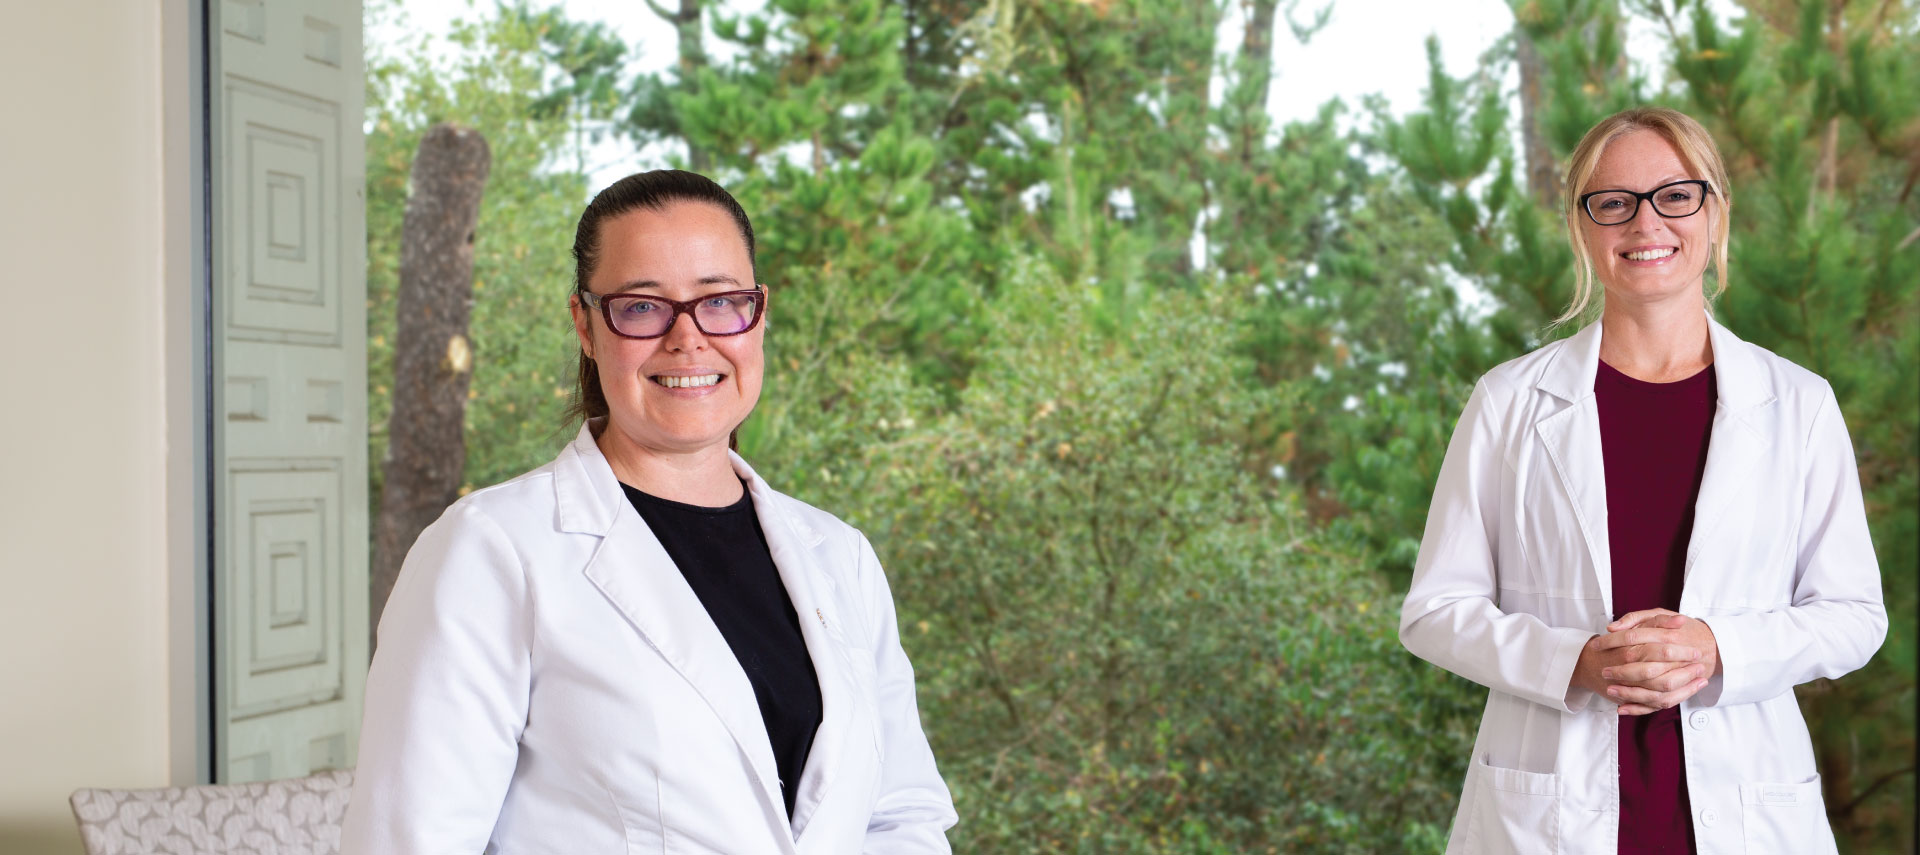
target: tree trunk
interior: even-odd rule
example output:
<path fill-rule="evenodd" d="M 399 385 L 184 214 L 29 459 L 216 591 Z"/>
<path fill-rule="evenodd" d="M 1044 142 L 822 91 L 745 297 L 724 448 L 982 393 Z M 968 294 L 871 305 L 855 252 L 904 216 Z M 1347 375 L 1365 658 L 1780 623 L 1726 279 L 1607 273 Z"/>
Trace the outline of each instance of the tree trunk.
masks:
<path fill-rule="evenodd" d="M 1522 111 L 1522 133 L 1528 189 L 1538 203 L 1547 210 L 1558 210 L 1562 191 L 1559 171 L 1540 126 L 1544 106 L 1542 88 L 1544 69 L 1535 45 L 1523 26 L 1516 24 L 1514 32 L 1520 77 L 1520 96 Z"/>
<path fill-rule="evenodd" d="M 433 126 L 422 139 L 411 173 L 412 192 L 404 215 L 398 295 L 392 406 L 379 511 L 375 524 L 371 600 L 372 626 L 376 627 L 405 555 L 421 531 L 457 498 L 466 456 L 463 434 L 464 412 L 472 365 L 471 349 L 466 337 L 470 312 L 475 227 L 490 166 L 490 146 L 479 132 L 444 123 Z"/>
<path fill-rule="evenodd" d="M 1827 119 L 1820 143 L 1819 155 L 1815 165 L 1813 191 L 1810 195 L 1807 216 L 1811 223 L 1819 204 L 1831 201 L 1837 189 L 1840 117 L 1837 107 L 1835 114 Z M 1844 64 L 1846 56 L 1843 28 L 1845 3 L 1841 0 L 1828 0 L 1827 48 L 1836 65 Z"/>
<path fill-rule="evenodd" d="M 1273 59 L 1272 43 L 1279 0 L 1251 0 L 1240 50 L 1241 66 L 1245 85 L 1256 100 L 1252 101 L 1254 111 L 1264 116 L 1270 93 Z M 1243 166 L 1250 166 L 1256 150 L 1265 142 L 1254 137 L 1256 133 L 1264 133 L 1264 124 L 1247 121 L 1242 125 L 1238 147 L 1238 156 Z"/>
<path fill-rule="evenodd" d="M 1209 0 L 1190 0 L 1186 6 L 1200 36 L 1184 38 L 1179 43 L 1185 50 L 1173 57 L 1166 70 L 1168 97 L 1166 130 L 1189 139 L 1181 165 L 1168 167 L 1183 173 L 1186 185 L 1198 191 L 1187 198 L 1175 193 L 1168 201 L 1167 213 L 1171 215 L 1175 240 L 1172 269 L 1177 277 L 1183 280 L 1196 270 L 1191 249 L 1199 224 L 1200 215 L 1209 205 L 1207 186 L 1207 138 L 1212 123 L 1209 90 L 1214 68 L 1215 35 L 1221 9 Z"/>
<path fill-rule="evenodd" d="M 682 89 L 690 95 L 698 91 L 697 72 L 708 65 L 703 43 L 702 8 L 703 0 L 680 0 L 677 13 L 672 19 L 677 29 L 679 77 Z M 705 174 L 710 169 L 711 163 L 706 151 L 695 146 L 691 140 L 686 140 L 689 170 Z"/>

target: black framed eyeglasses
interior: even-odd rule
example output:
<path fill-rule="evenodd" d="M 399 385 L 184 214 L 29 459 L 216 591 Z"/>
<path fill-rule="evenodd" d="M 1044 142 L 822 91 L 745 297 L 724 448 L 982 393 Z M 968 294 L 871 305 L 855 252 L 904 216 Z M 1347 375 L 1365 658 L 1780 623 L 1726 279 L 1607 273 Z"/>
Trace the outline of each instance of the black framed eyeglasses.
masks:
<path fill-rule="evenodd" d="M 1698 212 L 1713 189 L 1708 181 L 1695 179 L 1672 182 L 1645 193 L 1622 190 L 1603 190 L 1585 194 L 1578 198 L 1582 208 L 1594 223 L 1604 226 L 1621 225 L 1635 218 L 1642 201 L 1651 201 L 1657 214 L 1665 218 L 1680 218 L 1690 216 Z"/>
<path fill-rule="evenodd" d="M 610 330 L 623 337 L 635 339 L 651 339 L 666 335 L 680 315 L 685 314 L 692 318 L 698 331 L 708 336 L 735 336 L 751 331 L 762 319 L 767 296 L 763 289 L 750 289 L 707 294 L 689 301 L 676 301 L 651 295 L 629 294 L 598 295 L 587 291 L 576 292 L 581 303 L 589 309 L 598 308 Z"/>

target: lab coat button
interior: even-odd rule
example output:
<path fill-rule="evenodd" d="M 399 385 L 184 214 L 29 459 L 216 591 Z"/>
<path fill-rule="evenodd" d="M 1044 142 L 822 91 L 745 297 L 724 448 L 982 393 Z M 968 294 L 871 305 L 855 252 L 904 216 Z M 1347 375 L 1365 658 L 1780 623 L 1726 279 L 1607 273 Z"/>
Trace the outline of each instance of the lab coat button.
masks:
<path fill-rule="evenodd" d="M 1716 811 L 1709 809 L 1705 809 L 1700 812 L 1699 819 L 1702 826 L 1709 828 L 1713 827 L 1717 822 L 1718 817 Z"/>
<path fill-rule="evenodd" d="M 1709 719 L 1708 713 L 1704 711 L 1696 711 L 1691 714 L 1688 720 L 1689 725 L 1696 730 L 1701 730 L 1705 729 L 1708 723 Z"/>

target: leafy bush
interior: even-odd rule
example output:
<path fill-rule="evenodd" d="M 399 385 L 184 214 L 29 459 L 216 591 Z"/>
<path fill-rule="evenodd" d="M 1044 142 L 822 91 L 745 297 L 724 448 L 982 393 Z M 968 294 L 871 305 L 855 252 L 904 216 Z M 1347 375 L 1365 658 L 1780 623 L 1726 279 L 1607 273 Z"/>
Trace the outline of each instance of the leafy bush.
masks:
<path fill-rule="evenodd" d="M 1094 287 L 1063 282 L 1045 265 L 1020 263 L 984 311 L 989 336 L 955 405 L 913 390 L 906 372 L 864 361 L 835 374 L 844 390 L 808 434 L 822 439 L 759 451 L 764 473 L 866 530 L 886 563 L 920 682 L 923 718 L 964 817 L 953 838 L 958 851 L 1081 852 L 1438 851 L 1450 818 L 1478 696 L 1404 654 L 1394 637 L 1398 598 L 1385 584 L 1315 538 L 1291 486 L 1249 470 L 1246 433 L 1261 410 L 1283 405 L 1284 390 L 1252 381 L 1252 367 L 1221 334 L 1221 294 L 1166 294 L 1146 306 L 1115 310 Z M 1417 721 L 1454 722 L 1436 734 L 1409 724 Z"/>

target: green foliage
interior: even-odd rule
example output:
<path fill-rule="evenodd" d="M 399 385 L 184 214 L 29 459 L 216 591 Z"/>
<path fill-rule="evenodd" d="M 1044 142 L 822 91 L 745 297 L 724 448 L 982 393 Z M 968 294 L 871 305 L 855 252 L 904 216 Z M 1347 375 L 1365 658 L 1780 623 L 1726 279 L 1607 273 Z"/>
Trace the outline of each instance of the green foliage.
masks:
<path fill-rule="evenodd" d="M 773 484 L 865 529 L 888 568 L 920 688 L 923 718 L 962 815 L 958 851 L 1115 853 L 1440 852 L 1485 691 L 1412 659 L 1395 640 L 1395 617 L 1447 437 L 1475 377 L 1547 338 L 1573 282 L 1560 217 L 1520 175 L 1505 77 L 1520 42 L 1502 45 L 1463 81 L 1431 62 L 1427 104 L 1410 117 L 1333 101 L 1311 120 L 1277 126 L 1264 112 L 1272 52 L 1214 44 L 1223 14 L 1295 21 L 1296 3 L 1120 0 L 774 0 L 746 11 L 682 3 L 680 63 L 667 73 L 624 77 L 624 49 L 604 27 L 519 3 L 455 29 L 446 55 L 412 44 L 369 61 L 369 294 L 375 461 L 381 458 L 399 231 L 413 146 L 432 121 L 460 121 L 486 133 L 495 157 L 476 242 L 475 395 L 468 412 L 469 484 L 489 484 L 546 461 L 567 433 L 559 421 L 575 349 L 565 310 L 574 222 L 588 191 L 579 166 L 583 140 L 609 128 L 637 142 L 672 141 L 737 195 L 757 223 L 760 277 L 770 286 L 767 388 L 740 447 Z M 1757 12 L 1731 25 L 1694 0 L 1524 0 L 1514 11 L 1546 79 L 1536 119 L 1551 156 L 1561 158 L 1595 119 L 1644 98 L 1687 108 L 1713 128 L 1736 174 L 1732 287 L 1716 309 L 1735 330 L 1831 378 L 1852 427 L 1895 622 L 1887 647 L 1867 672 L 1805 692 L 1825 775 L 1853 799 L 1835 825 L 1854 852 L 1906 847 L 1912 737 L 1920 345 L 1911 152 L 1920 148 L 1913 18 L 1900 5 L 1844 3 L 1838 19 Z M 1637 19 L 1665 39 L 1659 65 L 1628 63 L 1625 36 Z"/>
<path fill-rule="evenodd" d="M 571 434 L 558 415 L 571 388 L 571 359 L 577 348 L 565 308 L 572 281 L 571 245 L 574 226 L 587 194 L 584 177 L 556 167 L 569 143 L 569 110 L 546 110 L 555 69 L 542 54 L 556 16 L 502 15 L 456 26 L 445 43 L 444 67 L 424 58 L 433 54 L 423 39 L 368 55 L 367 190 L 370 455 L 376 497 L 386 448 L 401 233 L 413 156 L 425 131 L 437 122 L 453 122 L 482 131 L 490 146 L 492 162 L 475 236 L 473 306 L 469 325 L 475 363 L 466 417 L 466 485 L 482 486 L 512 477 L 551 455 Z"/>
<path fill-rule="evenodd" d="M 1458 784 L 1456 770 L 1472 734 L 1468 718 L 1415 744 L 1394 738 L 1410 705 L 1462 701 L 1436 673 L 1398 653 L 1395 595 L 1382 580 L 1348 571 L 1347 556 L 1324 551 L 1288 486 L 1248 467 L 1248 430 L 1263 413 L 1289 408 L 1288 392 L 1252 381 L 1252 362 L 1228 347 L 1168 348 L 1164 341 L 1203 341 L 1241 298 L 1224 292 L 1167 295 L 1153 306 L 1119 310 L 1115 332 L 1104 334 L 1089 316 L 1112 311 L 1097 288 L 1064 281 L 1038 260 L 1021 260 L 996 298 L 979 309 L 990 329 L 967 388 L 953 405 L 902 411 L 904 375 L 858 361 L 841 373 L 846 393 L 831 419 L 865 438 L 858 446 L 775 453 L 779 472 L 837 473 L 811 481 L 807 492 L 865 530 L 886 556 L 935 748 L 965 816 L 954 835 L 956 850 L 984 852 L 1124 852 L 1397 851 L 1410 839 L 1435 848 Z"/>
<path fill-rule="evenodd" d="M 1920 439 L 1920 247 L 1914 247 L 1913 151 L 1920 151 L 1920 113 L 1911 99 L 1884 99 L 1879 91 L 1920 82 L 1913 13 L 1887 30 L 1864 28 L 1880 4 L 1849 3 L 1836 20 L 1803 13 L 1794 31 L 1772 29 L 1753 15 L 1735 36 L 1724 35 L 1710 18 L 1696 16 L 1692 43 L 1752 43 L 1745 67 L 1729 72 L 1761 93 L 1760 101 L 1722 107 L 1696 100 L 1693 107 L 1722 139 L 1735 186 L 1731 286 L 1718 309 L 1733 329 L 1829 379 L 1848 422 L 1860 468 L 1892 623 L 1886 644 L 1866 670 L 1838 681 L 1818 681 L 1801 692 L 1828 788 L 1830 814 L 1853 852 L 1912 847 L 1911 826 L 1905 819 L 1914 798 L 1916 631 L 1916 572 L 1920 568 L 1919 463 L 1913 452 Z"/>

